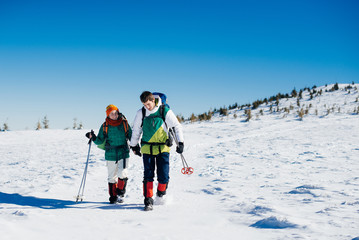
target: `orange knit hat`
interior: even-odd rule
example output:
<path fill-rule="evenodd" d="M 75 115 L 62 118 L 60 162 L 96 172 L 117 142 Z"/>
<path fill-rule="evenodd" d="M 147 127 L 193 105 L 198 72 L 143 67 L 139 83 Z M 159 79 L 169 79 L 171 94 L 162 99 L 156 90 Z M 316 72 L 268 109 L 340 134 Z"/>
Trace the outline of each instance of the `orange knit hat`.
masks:
<path fill-rule="evenodd" d="M 115 105 L 111 104 L 107 106 L 106 109 L 106 115 L 109 116 L 109 115 L 113 110 L 117 110 L 118 112 L 118 109 Z"/>

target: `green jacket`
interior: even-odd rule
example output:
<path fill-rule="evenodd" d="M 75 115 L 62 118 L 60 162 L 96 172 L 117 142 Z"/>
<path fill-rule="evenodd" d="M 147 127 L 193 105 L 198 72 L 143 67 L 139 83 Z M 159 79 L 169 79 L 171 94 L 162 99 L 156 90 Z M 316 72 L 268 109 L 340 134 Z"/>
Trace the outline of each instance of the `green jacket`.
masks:
<path fill-rule="evenodd" d="M 128 126 L 128 134 L 127 138 L 126 136 L 123 124 L 122 124 L 118 126 L 114 126 L 108 125 L 107 135 L 108 135 L 105 145 L 105 159 L 111 161 L 115 161 L 120 160 L 125 158 L 129 158 L 129 146 L 128 148 L 127 140 L 131 139 L 132 134 L 132 130 L 130 126 Z M 94 142 L 96 145 L 100 145 L 104 143 L 105 142 L 105 138 L 103 128 L 103 123 L 100 128 L 96 139 Z"/>
<path fill-rule="evenodd" d="M 162 152 L 170 152 L 170 148 L 164 144 L 168 138 L 168 133 L 163 129 L 165 124 L 159 110 L 154 113 L 148 116 L 144 117 L 142 129 L 143 129 L 142 142 L 141 152 L 147 154 L 151 154 L 156 155 Z M 164 107 L 164 119 L 169 111 L 169 107 Z M 151 149 L 151 144 L 147 143 L 156 143 L 161 145 L 152 145 L 152 152 Z"/>

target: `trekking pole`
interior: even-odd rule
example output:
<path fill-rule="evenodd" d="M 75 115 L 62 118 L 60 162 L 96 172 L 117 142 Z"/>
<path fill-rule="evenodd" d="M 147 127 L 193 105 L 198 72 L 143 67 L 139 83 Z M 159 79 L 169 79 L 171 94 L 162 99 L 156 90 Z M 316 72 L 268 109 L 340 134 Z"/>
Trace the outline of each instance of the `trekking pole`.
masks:
<path fill-rule="evenodd" d="M 82 202 L 84 198 L 84 193 L 85 185 L 86 181 L 87 173 L 88 166 L 90 153 L 92 140 L 90 137 L 89 143 L 88 141 L 89 147 L 88 152 L 87 159 L 83 175 L 82 179 L 78 193 L 78 195 L 76 197 L 76 202 L 78 202 L 80 200 Z M 81 191 L 81 195 L 80 193 Z"/>
<path fill-rule="evenodd" d="M 184 157 L 182 153 L 180 153 L 181 158 L 183 167 L 181 170 L 182 174 L 184 174 L 191 175 L 194 171 L 194 169 L 193 168 L 188 166 L 188 164 Z M 176 134 L 174 130 L 170 129 L 169 130 L 169 131 L 172 136 L 172 137 L 175 141 L 177 146 L 179 145 L 179 142 Z"/>

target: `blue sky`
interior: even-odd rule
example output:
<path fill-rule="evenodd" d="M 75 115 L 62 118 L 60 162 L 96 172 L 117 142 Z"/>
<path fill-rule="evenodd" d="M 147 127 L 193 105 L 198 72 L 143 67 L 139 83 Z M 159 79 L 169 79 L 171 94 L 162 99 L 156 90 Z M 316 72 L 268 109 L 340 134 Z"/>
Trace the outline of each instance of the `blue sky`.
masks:
<path fill-rule="evenodd" d="M 186 1 L 126 1 L 118 0 L 96 1 L 37 1 L 0 0 L 0 126 L 6 121 L 11 130 L 34 129 L 37 122 L 46 115 L 50 122 L 50 129 L 72 127 L 74 117 L 87 128 L 98 128 L 105 119 L 105 107 L 109 104 L 116 104 L 132 123 L 136 111 L 141 107 L 139 95 L 145 90 L 165 92 L 174 112 L 188 118 L 192 112 L 198 114 L 212 109 L 237 103 L 242 104 L 250 103 L 258 99 L 297 89 L 333 83 L 359 82 L 359 1 L 274 1 L 210 1 Z"/>

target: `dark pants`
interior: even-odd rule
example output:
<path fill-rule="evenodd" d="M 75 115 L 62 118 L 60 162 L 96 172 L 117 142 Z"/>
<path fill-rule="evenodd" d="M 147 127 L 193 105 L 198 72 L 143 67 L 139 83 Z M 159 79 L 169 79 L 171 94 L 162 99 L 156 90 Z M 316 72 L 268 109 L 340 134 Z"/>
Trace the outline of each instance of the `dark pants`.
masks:
<path fill-rule="evenodd" d="M 163 184 L 167 184 L 169 180 L 169 153 L 165 152 L 155 156 L 147 154 L 143 154 L 144 174 L 144 181 L 151 182 L 155 181 L 154 180 L 155 172 L 156 166 L 157 168 L 157 179 L 159 183 Z"/>

